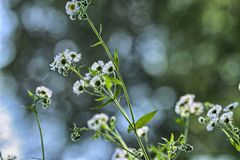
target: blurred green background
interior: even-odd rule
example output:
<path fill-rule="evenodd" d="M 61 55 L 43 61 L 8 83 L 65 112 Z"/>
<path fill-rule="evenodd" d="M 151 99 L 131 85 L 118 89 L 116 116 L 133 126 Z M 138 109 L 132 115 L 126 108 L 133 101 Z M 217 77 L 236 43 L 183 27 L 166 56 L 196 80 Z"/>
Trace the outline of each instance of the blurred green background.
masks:
<path fill-rule="evenodd" d="M 161 141 L 161 137 L 169 137 L 171 133 L 180 134 L 184 129 L 173 121 L 177 116 L 174 112 L 174 105 L 181 95 L 188 93 L 196 94 L 196 101 L 208 101 L 225 105 L 239 100 L 239 92 L 237 88 L 240 78 L 240 0 L 234 0 L 92 0 L 92 4 L 89 9 L 89 14 L 96 25 L 103 24 L 103 36 L 112 50 L 118 47 L 120 59 L 120 69 L 128 88 L 134 107 L 136 118 L 157 108 L 160 112 L 149 125 L 152 129 L 150 133 L 150 141 L 156 144 Z M 102 47 L 93 48 L 89 46 L 97 41 L 97 40 L 87 23 L 83 21 L 71 21 L 65 12 L 65 0 L 0 0 L 0 101 L 0 149 L 5 153 L 17 154 L 20 160 L 35 157 L 40 157 L 41 153 L 38 131 L 33 114 L 25 109 L 24 105 L 30 102 L 25 90 L 34 90 L 36 86 L 44 85 L 53 90 L 53 100 L 51 108 L 47 110 L 41 110 L 40 117 L 43 124 L 47 156 L 47 160 L 105 160 L 110 158 L 116 146 L 100 140 L 90 140 L 88 134 L 84 134 L 80 142 L 74 144 L 70 139 L 70 132 L 73 122 L 81 126 L 86 125 L 86 121 L 96 113 L 105 112 L 111 115 L 116 115 L 118 119 L 118 127 L 124 138 L 132 147 L 137 146 L 134 138 L 126 132 L 127 124 L 114 107 L 110 106 L 98 111 L 94 111 L 89 109 L 99 104 L 94 102 L 94 98 L 87 95 L 76 96 L 72 92 L 72 85 L 77 79 L 73 76 L 64 77 L 49 70 L 49 65 L 57 53 L 67 48 L 75 50 L 82 53 L 82 63 L 90 66 L 97 59 L 108 60 Z M 191 120 L 189 143 L 195 147 L 194 151 L 188 154 L 181 154 L 179 160 L 237 160 L 240 156 L 230 145 L 221 131 L 216 129 L 212 132 L 207 132 L 204 127 L 199 125 L 195 117 Z M 239 126 L 240 109 L 235 109 L 236 126 Z"/>

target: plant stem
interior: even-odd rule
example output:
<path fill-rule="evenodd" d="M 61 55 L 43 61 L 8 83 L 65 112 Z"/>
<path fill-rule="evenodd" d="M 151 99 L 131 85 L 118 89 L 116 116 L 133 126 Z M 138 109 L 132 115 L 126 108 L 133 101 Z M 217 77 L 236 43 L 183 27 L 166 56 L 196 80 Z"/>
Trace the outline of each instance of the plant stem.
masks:
<path fill-rule="evenodd" d="M 42 160 L 45 160 L 45 156 L 44 147 L 43 135 L 41 126 L 38 114 L 37 110 L 34 111 L 36 120 L 38 125 L 40 136 L 41 142 L 42 156 Z"/>
<path fill-rule="evenodd" d="M 189 131 L 189 117 L 186 118 L 186 123 L 184 133 L 185 141 L 187 142 L 188 135 Z M 178 150 L 174 159 L 175 160 L 179 157 L 180 153 L 180 151 Z"/>
<path fill-rule="evenodd" d="M 117 64 L 115 64 L 115 63 L 110 50 L 103 39 L 99 33 L 91 20 L 87 14 L 87 20 L 90 26 L 95 34 L 99 40 L 109 58 L 113 63 L 116 70 L 117 75 L 122 84 L 123 91 L 125 95 L 126 99 L 130 112 L 132 120 L 132 124 L 122 107 L 119 107 L 120 103 L 119 105 L 116 104 L 119 104 L 114 102 L 117 106 L 118 108 L 126 119 L 128 121 L 129 125 L 131 125 L 133 129 L 137 140 L 140 147 L 143 151 L 144 156 L 146 160 L 150 160 L 150 158 L 147 153 L 145 148 L 140 138 L 137 134 L 135 127 L 135 123 L 133 111 L 131 103 L 130 98 L 127 91 L 126 86 L 123 80 L 120 72 L 119 71 Z"/>

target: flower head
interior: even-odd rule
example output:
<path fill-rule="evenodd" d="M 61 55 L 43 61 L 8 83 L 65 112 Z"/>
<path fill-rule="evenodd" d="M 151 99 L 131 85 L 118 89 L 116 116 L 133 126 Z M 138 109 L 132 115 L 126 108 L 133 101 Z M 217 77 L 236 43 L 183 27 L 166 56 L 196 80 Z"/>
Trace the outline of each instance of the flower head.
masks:
<path fill-rule="evenodd" d="M 76 52 L 72 51 L 68 50 L 70 49 L 65 49 L 64 52 L 62 52 L 55 56 L 53 61 L 50 65 L 50 69 L 54 71 L 57 69 L 59 73 L 64 75 L 65 76 L 67 75 L 69 68 L 74 62 L 79 62 L 81 58 L 81 54 L 77 54 Z"/>
<path fill-rule="evenodd" d="M 217 117 L 215 117 L 212 119 L 211 120 L 206 127 L 207 131 L 212 131 L 214 128 L 218 123 L 219 118 Z"/>
<path fill-rule="evenodd" d="M 49 89 L 43 86 L 40 86 L 36 88 L 36 96 L 40 98 L 51 98 L 52 94 L 52 91 Z"/>
<path fill-rule="evenodd" d="M 137 160 L 137 158 L 136 158 L 132 155 L 129 154 L 126 150 L 119 148 L 115 149 L 115 150 L 112 156 L 111 160 L 129 160 L 129 159 L 133 160 Z M 132 153 L 134 149 L 133 148 L 129 148 L 129 149 Z"/>
<path fill-rule="evenodd" d="M 93 63 L 91 67 L 92 70 L 95 71 L 102 71 L 102 70 L 104 66 L 104 62 L 100 60 L 101 61 L 95 62 Z"/>
<path fill-rule="evenodd" d="M 87 125 L 88 123 L 88 128 L 91 129 L 96 130 L 100 130 L 103 126 L 107 124 L 109 119 L 108 115 L 107 115 L 103 113 L 99 113 L 101 114 L 97 114 L 93 116 L 89 121 L 88 119 Z"/>
<path fill-rule="evenodd" d="M 227 124 L 232 123 L 233 119 L 233 112 L 229 111 L 231 112 L 223 113 L 220 118 L 220 123 L 223 124 Z"/>
<path fill-rule="evenodd" d="M 234 102 L 230 104 L 223 109 L 224 112 L 227 112 L 239 106 L 239 103 L 238 102 Z"/>
<path fill-rule="evenodd" d="M 222 110 L 222 107 L 221 106 L 217 104 L 218 105 L 214 105 L 208 112 L 207 115 L 210 119 L 214 118 L 218 116 Z"/>
<path fill-rule="evenodd" d="M 78 80 L 80 81 L 76 81 L 73 86 L 73 92 L 78 95 L 83 93 L 84 91 L 85 82 L 82 80 Z"/>
<path fill-rule="evenodd" d="M 193 114 L 197 115 L 201 115 L 204 111 L 204 107 L 202 103 L 198 102 L 193 102 L 190 107 L 190 112 Z"/>
<path fill-rule="evenodd" d="M 110 61 L 106 63 L 103 68 L 103 73 L 105 74 L 109 74 L 113 73 L 114 69 L 114 65 L 113 65 L 112 61 Z"/>
<path fill-rule="evenodd" d="M 83 20 L 87 19 L 87 17 L 86 13 L 87 9 L 91 2 L 91 0 L 73 0 L 68 2 L 67 2 L 65 6 L 66 12 L 69 15 L 71 20 L 76 20 L 81 14 L 81 18 L 78 19 Z M 84 15 L 86 16 L 83 16 Z"/>
<path fill-rule="evenodd" d="M 147 136 L 147 135 L 149 131 L 149 127 L 145 126 L 144 126 L 141 128 L 137 129 L 137 134 L 139 137 L 143 137 Z"/>
<path fill-rule="evenodd" d="M 46 107 L 50 106 L 51 102 L 52 92 L 51 90 L 43 86 L 39 86 L 41 87 L 37 87 L 35 92 L 36 92 L 35 94 L 37 98 L 39 103 L 45 108 L 48 108 Z"/>
<path fill-rule="evenodd" d="M 103 85 L 103 81 L 102 80 L 99 76 L 97 76 L 93 77 L 90 81 L 90 85 L 93 87 L 98 88 Z"/>
<path fill-rule="evenodd" d="M 195 95 L 190 94 L 186 94 L 188 95 L 185 95 L 179 98 L 181 99 L 177 102 L 177 103 L 175 107 L 175 112 L 181 116 L 182 117 L 188 117 L 190 114 L 190 107 L 194 101 Z"/>

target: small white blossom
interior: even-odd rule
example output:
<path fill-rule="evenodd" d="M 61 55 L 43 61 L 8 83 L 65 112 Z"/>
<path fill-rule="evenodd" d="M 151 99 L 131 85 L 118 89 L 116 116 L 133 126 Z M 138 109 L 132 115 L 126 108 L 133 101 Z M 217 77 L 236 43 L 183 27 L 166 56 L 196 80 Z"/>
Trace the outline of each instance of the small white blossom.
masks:
<path fill-rule="evenodd" d="M 102 79 L 98 76 L 93 77 L 90 81 L 90 85 L 93 87 L 97 87 L 97 88 L 101 86 L 103 83 Z"/>
<path fill-rule="evenodd" d="M 6 160 L 16 160 L 18 158 L 14 155 L 8 155 Z"/>
<path fill-rule="evenodd" d="M 80 81 L 76 81 L 73 86 L 73 92 L 77 94 L 78 95 L 84 92 L 84 90 L 85 82 L 82 80 L 78 80 Z"/>
<path fill-rule="evenodd" d="M 112 61 L 110 61 L 106 63 L 103 68 L 103 73 L 105 74 L 109 74 L 113 73 L 114 69 L 114 65 L 113 65 Z"/>
<path fill-rule="evenodd" d="M 80 8 L 78 3 L 77 0 L 74 0 L 67 2 L 65 6 L 66 12 L 67 14 L 71 16 L 72 15 L 76 15 L 79 9 Z"/>
<path fill-rule="evenodd" d="M 224 112 L 227 112 L 237 107 L 238 107 L 239 103 L 238 102 L 234 102 L 230 104 L 223 109 Z"/>
<path fill-rule="evenodd" d="M 135 160 L 139 160 L 137 158 L 130 154 L 125 150 L 120 148 L 119 148 L 115 149 L 115 150 L 112 156 L 111 160 L 130 160 L 128 159 Z M 134 149 L 133 148 L 129 148 L 129 151 L 133 152 Z"/>
<path fill-rule="evenodd" d="M 204 124 L 205 124 L 205 120 L 206 121 L 204 117 L 200 116 L 198 119 L 199 123 Z"/>
<path fill-rule="evenodd" d="M 51 98 L 52 94 L 52 91 L 49 89 L 43 86 L 39 86 L 41 87 L 37 87 L 36 90 L 36 96 L 40 98 Z"/>
<path fill-rule="evenodd" d="M 218 117 L 214 117 L 208 124 L 206 127 L 207 131 L 212 131 L 217 124 L 219 119 Z"/>
<path fill-rule="evenodd" d="M 197 115 L 201 115 L 204 111 L 204 107 L 202 103 L 198 102 L 193 102 L 190 107 L 190 112 L 193 114 Z"/>
<path fill-rule="evenodd" d="M 207 116 L 212 119 L 213 118 L 217 117 L 220 113 L 222 109 L 222 107 L 221 106 L 217 104 L 218 105 L 215 105 L 208 111 Z"/>
<path fill-rule="evenodd" d="M 143 126 L 143 127 L 136 130 L 137 131 L 137 135 L 140 137 L 143 137 L 147 135 L 149 131 L 149 127 L 145 126 Z"/>
<path fill-rule="evenodd" d="M 225 124 L 227 124 L 232 123 L 233 119 L 233 112 L 230 111 L 230 112 L 225 113 L 221 115 L 220 119 L 220 123 Z"/>
<path fill-rule="evenodd" d="M 70 62 L 79 62 L 81 59 L 81 54 L 77 54 L 79 53 L 73 51 L 69 51 L 69 52 L 65 54 L 67 58 Z"/>
<path fill-rule="evenodd" d="M 102 70 L 104 66 L 104 62 L 100 60 L 101 61 L 95 62 L 93 63 L 91 67 L 92 70 L 95 71 L 102 71 Z"/>
<path fill-rule="evenodd" d="M 92 77 L 91 73 L 86 73 L 84 79 L 86 81 L 90 81 Z"/>
<path fill-rule="evenodd" d="M 185 95 L 179 98 L 181 99 L 177 102 L 177 103 L 175 107 L 175 112 L 181 116 L 182 117 L 188 117 L 190 114 L 190 107 L 194 101 L 195 95 L 190 94 L 186 94 L 188 95 Z"/>
<path fill-rule="evenodd" d="M 109 119 L 108 115 L 107 115 L 103 113 L 99 113 L 101 114 L 97 114 L 93 116 L 89 121 L 88 119 L 88 123 L 87 121 L 88 127 L 89 129 L 98 130 L 102 128 L 102 126 L 106 125 Z"/>

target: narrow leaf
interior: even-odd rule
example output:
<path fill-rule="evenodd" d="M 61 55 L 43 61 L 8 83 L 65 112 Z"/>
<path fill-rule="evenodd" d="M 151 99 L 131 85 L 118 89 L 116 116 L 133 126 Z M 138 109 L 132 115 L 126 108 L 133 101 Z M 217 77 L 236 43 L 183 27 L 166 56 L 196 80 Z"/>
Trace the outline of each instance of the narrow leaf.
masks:
<path fill-rule="evenodd" d="M 100 23 L 99 28 L 99 35 L 101 35 L 102 31 L 102 23 Z"/>
<path fill-rule="evenodd" d="M 114 100 L 110 99 L 109 100 L 102 104 L 96 107 L 92 108 L 93 109 L 98 109 L 102 108 L 113 101 Z"/>
<path fill-rule="evenodd" d="M 105 84 L 108 90 L 111 90 L 112 86 L 112 82 L 110 77 L 106 76 L 104 76 Z"/>
<path fill-rule="evenodd" d="M 100 41 L 98 42 L 94 43 L 96 44 L 91 45 L 91 47 L 95 47 L 102 44 Z"/>
<path fill-rule="evenodd" d="M 141 128 L 145 125 L 150 121 L 151 121 L 153 117 L 154 117 L 157 112 L 157 110 L 154 111 L 149 113 L 148 113 L 143 116 L 136 122 L 135 127 L 136 129 Z M 128 131 L 131 132 L 133 128 L 130 126 L 129 127 Z"/>
<path fill-rule="evenodd" d="M 150 121 L 151 121 L 153 117 L 154 117 L 157 112 L 157 110 L 154 111 L 149 113 L 148 113 L 140 118 L 136 123 L 135 127 L 137 128 L 135 129 L 141 128 L 145 125 Z"/>
<path fill-rule="evenodd" d="M 108 98 L 105 96 L 104 96 L 96 99 L 94 100 L 96 101 L 102 101 Z"/>
<path fill-rule="evenodd" d="M 35 95 L 29 90 L 27 91 L 29 96 L 33 99 L 35 98 Z"/>
<path fill-rule="evenodd" d="M 114 54 L 114 62 L 117 67 L 119 66 L 119 60 L 118 53 L 118 49 L 115 49 Z"/>
<path fill-rule="evenodd" d="M 121 81 L 115 78 L 111 77 L 109 77 L 112 83 L 122 86 L 122 85 Z"/>
<path fill-rule="evenodd" d="M 114 94 L 114 99 L 116 99 L 119 95 L 121 93 L 122 89 L 123 88 L 119 87 Z"/>

